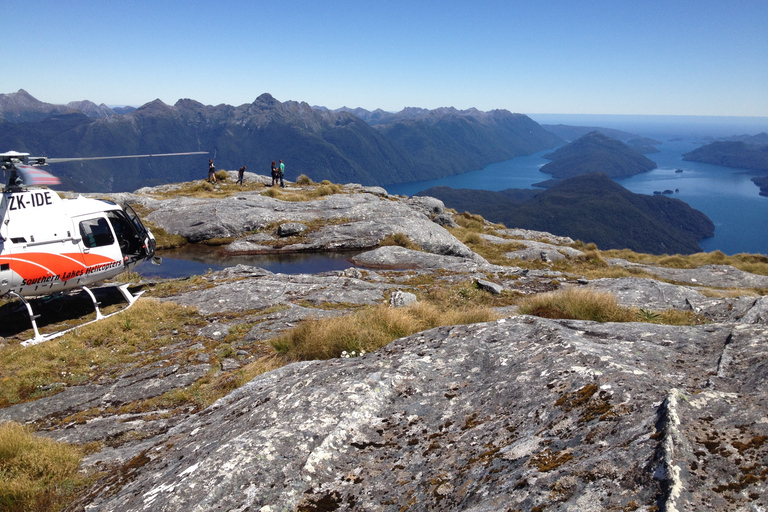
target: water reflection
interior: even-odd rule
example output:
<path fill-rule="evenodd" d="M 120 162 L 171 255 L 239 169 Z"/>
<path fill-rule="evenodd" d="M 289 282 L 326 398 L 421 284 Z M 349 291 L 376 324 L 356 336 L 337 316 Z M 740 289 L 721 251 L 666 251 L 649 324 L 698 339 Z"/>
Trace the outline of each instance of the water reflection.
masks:
<path fill-rule="evenodd" d="M 178 249 L 158 251 L 157 255 L 164 259 L 162 265 L 153 265 L 149 262 L 143 262 L 136 267 L 135 271 L 147 278 L 178 278 L 204 274 L 210 270 L 216 271 L 241 264 L 259 267 L 275 273 L 292 274 L 306 273 L 311 274 L 335 270 L 343 270 L 354 265 L 347 260 L 361 251 L 348 252 L 298 253 L 275 255 L 248 255 L 228 256 L 223 254 L 220 247 L 189 245 Z"/>

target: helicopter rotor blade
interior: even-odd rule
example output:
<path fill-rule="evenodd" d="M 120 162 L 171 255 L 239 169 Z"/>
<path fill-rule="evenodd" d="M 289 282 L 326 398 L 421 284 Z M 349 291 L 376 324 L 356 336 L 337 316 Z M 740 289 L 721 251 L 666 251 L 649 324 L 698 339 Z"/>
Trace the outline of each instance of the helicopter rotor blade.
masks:
<path fill-rule="evenodd" d="M 113 156 L 91 157 L 56 158 L 40 157 L 29 157 L 29 161 L 34 161 L 48 163 L 56 163 L 78 161 L 100 160 L 111 159 L 142 158 L 157 157 L 208 154 L 208 152 L 202 151 L 198 151 L 196 152 L 170 153 L 158 154 L 130 155 Z"/>

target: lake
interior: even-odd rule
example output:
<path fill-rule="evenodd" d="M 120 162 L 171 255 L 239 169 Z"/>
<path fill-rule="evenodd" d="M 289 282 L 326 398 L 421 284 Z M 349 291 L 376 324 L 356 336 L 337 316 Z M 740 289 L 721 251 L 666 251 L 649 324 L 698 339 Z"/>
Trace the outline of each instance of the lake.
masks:
<path fill-rule="evenodd" d="M 204 274 L 210 270 L 215 271 L 241 264 L 259 267 L 274 273 L 291 274 L 313 274 L 335 270 L 343 270 L 354 265 L 347 260 L 361 251 L 349 252 L 297 253 L 275 255 L 253 255 L 221 256 L 221 247 L 212 247 L 196 245 L 189 245 L 181 248 L 157 252 L 163 260 L 162 265 L 154 265 L 147 261 L 141 263 L 133 270 L 147 278 L 179 278 Z"/>
<path fill-rule="evenodd" d="M 645 155 L 659 165 L 657 169 L 625 179 L 616 181 L 633 193 L 652 194 L 656 191 L 680 190 L 670 197 L 678 198 L 706 214 L 715 223 L 715 235 L 700 242 L 702 249 L 707 252 L 719 250 L 727 254 L 746 253 L 768 254 L 768 197 L 759 196 L 759 188 L 749 179 L 757 174 L 749 171 L 682 160 L 682 154 L 693 150 L 706 143 L 705 137 L 714 137 L 747 134 L 753 135 L 768 130 L 768 120 L 761 118 L 704 118 L 641 116 L 563 116 L 553 117 L 530 115 L 539 123 L 608 127 L 627 131 L 662 141 L 657 147 L 660 152 Z M 439 186 L 497 191 L 512 188 L 529 189 L 535 183 L 549 179 L 550 175 L 538 171 L 548 160 L 541 157 L 555 150 L 551 149 L 531 155 L 489 165 L 482 169 L 440 179 L 385 186 L 390 194 L 413 195 L 430 187 Z"/>

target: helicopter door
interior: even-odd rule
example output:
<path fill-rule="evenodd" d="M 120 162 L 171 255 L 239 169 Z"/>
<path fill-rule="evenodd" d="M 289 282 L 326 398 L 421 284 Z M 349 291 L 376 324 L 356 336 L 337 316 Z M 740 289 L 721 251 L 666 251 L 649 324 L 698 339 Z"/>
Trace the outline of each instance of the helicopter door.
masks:
<path fill-rule="evenodd" d="M 144 247 L 144 240 L 142 234 L 138 232 L 134 224 L 125 212 L 118 210 L 114 210 L 106 212 L 116 236 L 122 255 L 128 259 L 128 261 L 133 262 L 146 257 L 146 251 Z"/>
<path fill-rule="evenodd" d="M 124 259 L 109 221 L 103 214 L 93 214 L 73 218 L 74 227 L 81 237 L 79 245 L 86 266 L 85 273 L 90 274 L 104 274 L 102 280 L 122 271 L 124 266 Z M 120 270 L 115 273 L 111 270 Z"/>

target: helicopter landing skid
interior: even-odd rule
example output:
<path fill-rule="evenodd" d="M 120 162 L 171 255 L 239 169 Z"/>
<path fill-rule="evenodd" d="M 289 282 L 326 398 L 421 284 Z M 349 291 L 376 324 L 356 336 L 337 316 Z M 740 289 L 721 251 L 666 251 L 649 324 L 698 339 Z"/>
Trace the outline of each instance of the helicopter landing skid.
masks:
<path fill-rule="evenodd" d="M 56 338 L 81 327 L 112 316 L 122 312 L 126 310 L 132 306 L 145 291 L 141 291 L 134 296 L 128 289 L 128 284 L 116 286 L 128 303 L 128 306 L 118 311 L 105 315 L 102 314 L 99 308 L 99 304 L 91 290 L 84 286 L 81 287 L 88 295 L 92 300 L 96 314 L 95 319 L 65 330 L 45 335 L 40 334 L 35 320 L 40 316 L 33 313 L 31 306 L 27 300 L 22 296 L 13 291 L 8 292 L 19 298 L 26 308 L 32 325 L 35 337 L 21 343 L 22 346 L 32 346 Z"/>

